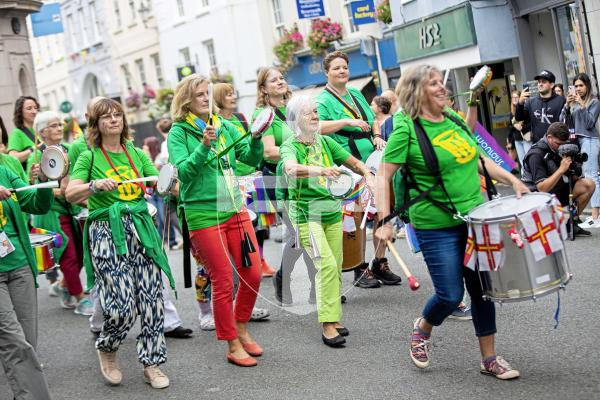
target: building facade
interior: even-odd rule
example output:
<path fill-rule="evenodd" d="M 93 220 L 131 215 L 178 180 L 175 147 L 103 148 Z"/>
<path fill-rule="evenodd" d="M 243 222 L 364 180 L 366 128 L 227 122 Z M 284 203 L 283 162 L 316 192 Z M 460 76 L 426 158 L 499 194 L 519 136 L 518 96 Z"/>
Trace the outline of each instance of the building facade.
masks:
<path fill-rule="evenodd" d="M 0 94 L 0 114 L 9 132 L 13 127 L 12 117 L 14 106 L 14 101 L 21 95 L 37 96 L 35 80 L 33 59 L 31 53 L 26 17 L 31 13 L 38 12 L 42 5 L 42 1 L 26 0 L 0 0 Z"/>

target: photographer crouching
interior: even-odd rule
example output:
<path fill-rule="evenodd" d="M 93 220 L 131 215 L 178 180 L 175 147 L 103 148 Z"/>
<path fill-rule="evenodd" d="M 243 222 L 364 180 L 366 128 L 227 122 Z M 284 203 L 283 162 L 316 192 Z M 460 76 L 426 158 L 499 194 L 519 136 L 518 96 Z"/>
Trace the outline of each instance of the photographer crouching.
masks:
<path fill-rule="evenodd" d="M 565 123 L 555 122 L 550 125 L 544 137 L 531 147 L 524 159 L 522 181 L 533 191 L 545 192 L 555 194 L 563 206 L 568 206 L 570 192 L 573 197 L 573 203 L 577 205 L 574 220 L 574 236 L 591 236 L 590 232 L 578 226 L 581 221 L 578 216 L 585 208 L 595 190 L 595 183 L 589 179 L 581 178 L 582 174 L 581 164 L 587 160 L 587 153 L 580 153 L 578 145 L 569 143 L 569 129 Z"/>

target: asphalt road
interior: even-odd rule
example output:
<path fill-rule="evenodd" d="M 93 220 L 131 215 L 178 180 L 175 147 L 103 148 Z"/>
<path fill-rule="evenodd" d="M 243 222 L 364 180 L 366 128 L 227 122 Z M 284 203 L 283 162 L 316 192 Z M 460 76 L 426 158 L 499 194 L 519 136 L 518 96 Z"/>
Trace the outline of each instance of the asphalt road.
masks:
<path fill-rule="evenodd" d="M 519 380 L 504 382 L 479 374 L 479 356 L 472 323 L 449 320 L 433 332 L 432 367 L 420 371 L 412 365 L 408 353 L 408 340 L 412 324 L 432 290 L 422 258 L 409 253 L 405 241 L 397 241 L 396 246 L 421 280 L 422 288 L 417 292 L 411 292 L 406 285 L 367 290 L 351 288 L 352 273 L 344 274 L 343 282 L 349 302 L 344 307 L 344 322 L 351 332 L 345 349 L 332 349 L 322 345 L 316 314 L 306 303 L 308 288 L 303 266 L 297 266 L 293 283 L 295 298 L 299 305 L 290 309 L 281 309 L 272 304 L 273 288 L 270 280 L 264 280 L 258 305 L 269 308 L 272 314 L 270 322 L 252 323 L 251 332 L 266 350 L 257 367 L 245 369 L 225 363 L 226 345 L 216 341 L 214 333 L 199 330 L 193 289 L 184 289 L 181 267 L 182 251 L 170 252 L 169 257 L 174 268 L 179 292 L 177 306 L 185 325 L 194 328 L 195 334 L 191 340 L 168 340 L 169 361 L 162 369 L 171 378 L 171 387 L 160 391 L 154 390 L 144 383 L 135 352 L 135 337 L 139 331 L 139 323 L 121 347 L 119 358 L 124 377 L 122 386 L 108 387 L 102 380 L 86 318 L 60 308 L 57 299 L 48 297 L 47 283 L 43 276 L 39 281 L 39 351 L 53 398 L 58 399 L 262 399 L 382 399 L 386 398 L 435 399 L 600 399 L 600 352 L 599 348 L 600 314 L 599 231 L 591 237 L 567 243 L 574 278 L 561 295 L 560 327 L 554 329 L 553 315 L 557 304 L 556 294 L 532 301 L 497 306 L 498 329 L 497 349 L 523 375 Z M 277 262 L 279 245 L 270 239 L 266 248 L 266 257 L 274 266 Z M 0 400 L 13 399 L 4 374 L 0 373 Z M 393 262 L 393 269 L 399 273 L 399 267 Z"/>

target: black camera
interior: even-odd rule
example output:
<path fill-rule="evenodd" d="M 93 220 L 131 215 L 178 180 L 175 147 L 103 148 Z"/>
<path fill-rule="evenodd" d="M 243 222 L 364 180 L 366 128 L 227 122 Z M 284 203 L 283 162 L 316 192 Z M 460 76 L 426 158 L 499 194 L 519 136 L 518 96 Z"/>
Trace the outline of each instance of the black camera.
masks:
<path fill-rule="evenodd" d="M 558 153 L 561 158 L 570 157 L 573 161 L 567 173 L 568 175 L 575 176 L 582 176 L 582 164 L 588 160 L 588 153 L 580 153 L 580 148 L 575 144 L 568 143 L 559 146 Z"/>

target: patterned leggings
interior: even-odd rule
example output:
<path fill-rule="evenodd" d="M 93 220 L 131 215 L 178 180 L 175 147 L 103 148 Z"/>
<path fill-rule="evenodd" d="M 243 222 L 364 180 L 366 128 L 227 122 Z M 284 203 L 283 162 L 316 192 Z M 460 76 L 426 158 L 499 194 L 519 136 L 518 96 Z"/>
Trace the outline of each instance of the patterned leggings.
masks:
<path fill-rule="evenodd" d="M 140 246 L 132 220 L 128 216 L 124 218 L 125 234 L 128 253 L 124 255 L 118 255 L 113 241 L 109 223 L 104 221 L 95 221 L 90 224 L 90 250 L 98 292 L 103 311 L 103 326 L 95 347 L 102 352 L 116 352 L 134 324 L 139 313 L 141 321 L 141 332 L 137 339 L 137 349 L 139 361 L 145 366 L 163 364 L 166 360 L 167 350 L 163 331 L 164 317 L 161 271 L 152 261 L 143 254 L 143 248 Z"/>

